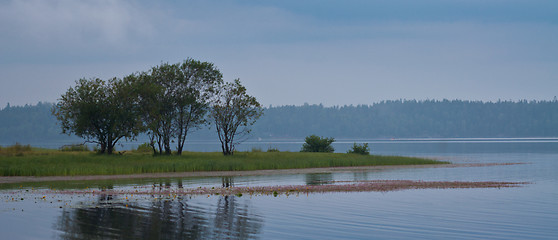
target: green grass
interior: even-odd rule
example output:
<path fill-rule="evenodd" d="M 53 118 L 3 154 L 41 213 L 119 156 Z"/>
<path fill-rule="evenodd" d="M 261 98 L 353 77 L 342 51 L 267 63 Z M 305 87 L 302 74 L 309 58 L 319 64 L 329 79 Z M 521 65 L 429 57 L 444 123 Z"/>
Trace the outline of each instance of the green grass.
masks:
<path fill-rule="evenodd" d="M 271 169 L 284 169 L 353 166 L 404 165 L 421 164 L 433 164 L 448 163 L 428 159 L 405 157 L 350 154 L 338 153 L 312 153 L 290 152 L 238 152 L 231 156 L 225 156 L 217 152 L 210 153 L 200 152 L 184 152 L 182 156 L 153 156 L 148 153 L 135 152 L 109 156 L 96 154 L 91 152 L 65 152 L 54 150 L 35 149 L 22 155 L 0 155 L 0 176 L 62 176 L 95 175 L 131 174 L 144 173 L 212 171 L 237 171 Z"/>

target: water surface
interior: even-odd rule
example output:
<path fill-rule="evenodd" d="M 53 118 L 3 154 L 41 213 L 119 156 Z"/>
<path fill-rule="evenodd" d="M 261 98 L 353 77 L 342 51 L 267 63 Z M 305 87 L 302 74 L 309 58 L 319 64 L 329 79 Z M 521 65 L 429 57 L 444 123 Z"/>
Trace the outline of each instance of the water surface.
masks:
<path fill-rule="evenodd" d="M 550 139 L 532 139 L 510 140 L 500 139 L 482 140 L 414 140 L 369 142 L 375 154 L 433 157 L 458 163 L 484 163 L 525 162 L 519 165 L 464 168 L 428 168 L 343 172 L 327 174 L 294 174 L 224 178 L 144 179 L 136 180 L 69 183 L 50 183 L 18 186 L 0 191 L 0 229 L 5 239 L 68 239 L 121 238 L 158 239 L 164 238 L 197 239 L 375 239 L 556 239 L 558 235 L 558 141 Z M 66 194 L 57 194 L 51 188 L 79 189 L 93 188 L 99 191 L 106 189 L 171 189 L 205 187 L 291 185 L 318 185 L 330 181 L 356 181 L 377 179 L 395 179 L 457 181 L 512 181 L 533 183 L 519 188 L 485 189 L 443 189 L 409 190 L 390 192 L 369 192 L 306 194 L 249 196 L 181 196 L 147 195 Z M 337 144 L 337 149 L 352 145 L 353 140 Z"/>

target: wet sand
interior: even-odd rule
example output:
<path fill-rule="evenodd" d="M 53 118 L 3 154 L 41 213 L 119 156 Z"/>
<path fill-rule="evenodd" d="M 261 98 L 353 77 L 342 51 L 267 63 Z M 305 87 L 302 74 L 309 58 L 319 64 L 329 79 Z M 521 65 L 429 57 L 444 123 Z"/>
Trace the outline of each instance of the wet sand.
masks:
<path fill-rule="evenodd" d="M 76 181 L 99 180 L 132 179 L 167 178 L 202 177 L 223 177 L 246 176 L 271 175 L 301 174 L 318 173 L 345 172 L 382 170 L 393 169 L 416 168 L 444 168 L 467 167 L 481 167 L 525 164 L 523 163 L 479 163 L 477 164 L 438 164 L 416 165 L 398 165 L 376 166 L 341 167 L 319 168 L 290 169 L 268 170 L 240 171 L 211 171 L 189 172 L 150 173 L 140 174 L 118 175 L 98 175 L 76 176 L 45 176 L 41 177 L 27 176 L 16 176 L 0 177 L 0 184 L 7 183 L 41 182 L 60 181 Z"/>

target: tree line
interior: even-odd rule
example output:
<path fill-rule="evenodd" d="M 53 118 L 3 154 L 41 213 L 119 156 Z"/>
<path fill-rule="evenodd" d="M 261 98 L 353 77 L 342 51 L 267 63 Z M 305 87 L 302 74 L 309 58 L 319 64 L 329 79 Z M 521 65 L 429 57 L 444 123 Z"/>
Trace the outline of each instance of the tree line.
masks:
<path fill-rule="evenodd" d="M 215 126 L 222 146 L 223 154 L 230 155 L 234 153 L 235 137 L 248 133 L 249 127 L 262 115 L 262 107 L 255 98 L 247 94 L 246 89 L 238 79 L 230 83 L 225 83 L 219 70 L 212 63 L 204 62 L 188 58 L 181 63 L 172 64 L 164 63 L 144 72 L 131 74 L 121 79 L 115 78 L 104 80 L 97 78 L 77 80 L 75 86 L 69 88 L 52 108 L 52 113 L 59 122 L 63 133 L 76 135 L 100 146 L 100 153 L 112 154 L 115 146 L 121 139 L 133 140 L 141 133 L 146 133 L 154 154 L 172 154 L 171 143 L 176 142 L 176 154 L 181 155 L 188 133 L 192 130 L 211 123 Z"/>
<path fill-rule="evenodd" d="M 340 139 L 345 138 L 428 138 L 493 137 L 558 137 L 558 101 L 506 101 L 490 102 L 451 100 L 431 100 L 425 101 L 405 100 L 385 101 L 369 105 L 325 107 L 321 105 L 281 106 L 270 106 L 263 109 L 265 113 L 251 128 L 250 138 L 275 139 L 302 139 L 312 134 Z M 61 135 L 57 120 L 50 113 L 51 103 L 40 103 L 35 105 L 5 107 L 0 112 L 0 141 L 10 145 L 17 141 L 22 143 L 68 139 L 68 136 Z M 215 128 L 208 129 L 205 125 L 198 125 L 199 129 L 195 128 L 188 131 L 188 138 L 192 140 L 210 140 L 216 138 Z M 137 141 L 148 143 L 149 139 L 145 133 L 140 134 Z"/>
<path fill-rule="evenodd" d="M 283 106 L 265 108 L 265 117 L 261 119 L 253 126 L 254 136 L 265 138 L 295 138 L 300 139 L 312 134 L 342 138 L 448 138 L 503 137 L 558 137 L 558 101 L 503 101 L 493 102 L 450 100 L 428 100 L 424 101 L 410 100 L 397 100 L 393 101 L 384 101 L 370 105 L 343 106 L 325 107 L 321 105 Z"/>

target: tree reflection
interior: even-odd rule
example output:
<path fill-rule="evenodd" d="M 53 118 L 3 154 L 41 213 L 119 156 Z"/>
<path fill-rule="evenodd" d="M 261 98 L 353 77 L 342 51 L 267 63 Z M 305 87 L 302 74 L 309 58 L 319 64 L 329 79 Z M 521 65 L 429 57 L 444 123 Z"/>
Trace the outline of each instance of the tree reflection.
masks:
<path fill-rule="evenodd" d="M 311 174 L 306 174 L 305 176 L 306 184 L 309 185 L 319 185 L 330 184 L 333 179 L 333 174 L 331 173 L 315 173 Z"/>
<path fill-rule="evenodd" d="M 234 178 L 232 177 L 222 177 L 222 186 L 223 188 L 232 187 L 234 186 Z"/>
<path fill-rule="evenodd" d="M 213 222 L 214 226 L 214 231 L 212 232 L 211 239 L 228 239 L 232 238 L 237 239 L 247 239 L 256 237 L 263 225 L 261 219 L 257 219 L 246 205 L 240 205 L 236 203 L 236 197 L 232 196 L 224 196 L 219 198 L 215 217 Z"/>
<path fill-rule="evenodd" d="M 185 196 L 174 198 L 164 198 L 142 199 L 126 205 L 122 195 L 99 195 L 94 207 L 70 209 L 64 209 L 57 223 L 57 229 L 61 231 L 63 239 L 103 239 L 110 238 L 171 239 L 244 239 L 257 238 L 263 225 L 263 219 L 255 213 L 250 205 L 245 201 L 239 201 L 238 197 L 230 196 L 211 197 L 206 201 L 194 201 Z M 211 204 L 211 200 L 217 200 L 216 206 Z"/>
<path fill-rule="evenodd" d="M 360 172 L 354 172 L 353 175 L 353 181 L 364 181 L 368 180 L 368 172 L 362 171 Z"/>

